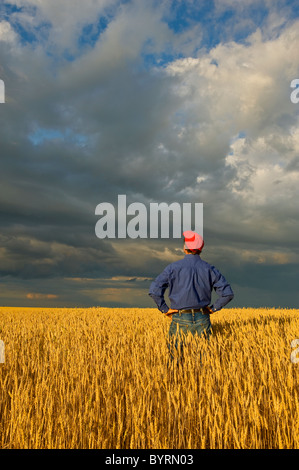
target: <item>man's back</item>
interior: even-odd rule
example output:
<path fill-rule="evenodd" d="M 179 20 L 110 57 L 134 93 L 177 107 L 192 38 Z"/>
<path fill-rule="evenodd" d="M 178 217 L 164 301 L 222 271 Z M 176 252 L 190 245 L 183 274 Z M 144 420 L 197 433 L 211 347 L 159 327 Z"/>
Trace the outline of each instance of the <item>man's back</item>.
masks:
<path fill-rule="evenodd" d="M 164 299 L 164 293 L 167 287 L 169 290 L 168 295 L 170 300 L 172 309 L 201 308 L 208 306 L 211 301 L 211 293 L 213 288 L 219 296 L 213 307 L 214 311 L 221 308 L 233 298 L 233 293 L 229 284 L 221 273 L 213 266 L 201 259 L 200 255 L 186 254 L 184 258 L 167 266 L 151 285 L 149 294 L 156 302 L 159 309 L 165 313 L 168 309 Z"/>

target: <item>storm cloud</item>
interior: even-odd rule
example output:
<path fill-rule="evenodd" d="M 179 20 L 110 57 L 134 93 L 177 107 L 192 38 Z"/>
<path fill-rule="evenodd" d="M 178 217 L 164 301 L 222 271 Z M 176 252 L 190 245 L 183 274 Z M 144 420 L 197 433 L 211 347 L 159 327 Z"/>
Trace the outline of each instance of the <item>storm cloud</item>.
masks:
<path fill-rule="evenodd" d="M 95 207 L 103 201 L 116 205 L 118 195 L 125 194 L 129 202 L 204 203 L 204 258 L 219 268 L 232 285 L 235 295 L 232 306 L 299 306 L 299 296 L 296 282 L 299 272 L 298 228 L 299 137 L 298 124 L 299 106 L 290 101 L 290 82 L 298 76 L 299 14 L 294 1 L 253 1 L 177 2 L 92 0 L 86 1 L 15 0 L 0 6 L 0 77 L 5 83 L 5 103 L 0 106 L 1 197 L 1 226 L 0 245 L 1 303 L 7 305 L 88 306 L 92 305 L 125 306 L 153 306 L 147 294 L 150 282 L 166 265 L 182 256 L 182 240 L 110 239 L 99 240 L 95 234 Z"/>

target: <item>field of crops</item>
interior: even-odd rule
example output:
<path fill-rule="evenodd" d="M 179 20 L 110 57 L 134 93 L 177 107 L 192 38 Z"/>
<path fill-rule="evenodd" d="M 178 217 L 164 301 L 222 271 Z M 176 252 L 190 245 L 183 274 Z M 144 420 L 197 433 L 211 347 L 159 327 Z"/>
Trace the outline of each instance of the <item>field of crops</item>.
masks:
<path fill-rule="evenodd" d="M 211 316 L 213 335 L 209 341 L 191 338 L 187 342 L 184 359 L 170 365 L 166 339 L 170 321 L 154 309 L 109 309 L 105 308 L 69 309 L 2 308 L 0 310 L 0 338 L 5 344 L 5 362 L 0 365 L 0 448 L 29 448 L 166 449 L 237 448 L 248 449 L 299 448 L 299 364 L 291 361 L 291 341 L 299 336 L 299 311 L 282 309 L 226 309 Z"/>

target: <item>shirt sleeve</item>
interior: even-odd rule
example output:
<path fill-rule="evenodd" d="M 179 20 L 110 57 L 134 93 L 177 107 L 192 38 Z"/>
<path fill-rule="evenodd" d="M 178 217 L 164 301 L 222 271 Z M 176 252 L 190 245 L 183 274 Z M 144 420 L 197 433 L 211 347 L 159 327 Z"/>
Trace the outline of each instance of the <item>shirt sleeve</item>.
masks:
<path fill-rule="evenodd" d="M 165 269 L 152 283 L 150 287 L 149 294 L 152 297 L 156 304 L 158 308 L 162 313 L 166 313 L 169 309 L 165 301 L 164 296 L 165 291 L 169 285 L 169 283 L 168 268 L 165 268 Z"/>
<path fill-rule="evenodd" d="M 217 311 L 224 307 L 227 304 L 234 298 L 234 294 L 230 285 L 226 280 L 224 276 L 214 267 L 212 267 L 212 277 L 213 287 L 218 297 L 214 304 L 211 307 L 213 311 Z"/>

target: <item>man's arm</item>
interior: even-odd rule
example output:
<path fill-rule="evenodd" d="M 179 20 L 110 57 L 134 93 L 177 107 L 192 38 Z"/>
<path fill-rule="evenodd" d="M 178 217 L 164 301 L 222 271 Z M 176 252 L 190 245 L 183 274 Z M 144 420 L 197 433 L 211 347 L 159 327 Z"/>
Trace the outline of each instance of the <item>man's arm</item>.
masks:
<path fill-rule="evenodd" d="M 149 290 L 149 295 L 152 297 L 156 304 L 159 310 L 163 313 L 167 313 L 169 309 L 169 308 L 166 303 L 164 297 L 165 290 L 167 289 L 169 281 L 168 280 L 168 271 L 166 267 L 165 269 L 152 283 Z"/>
<path fill-rule="evenodd" d="M 234 294 L 230 285 L 226 280 L 222 274 L 214 267 L 212 267 L 212 275 L 213 287 L 218 296 L 217 300 L 215 302 L 211 307 L 212 312 L 218 311 L 231 301 L 234 297 Z"/>

